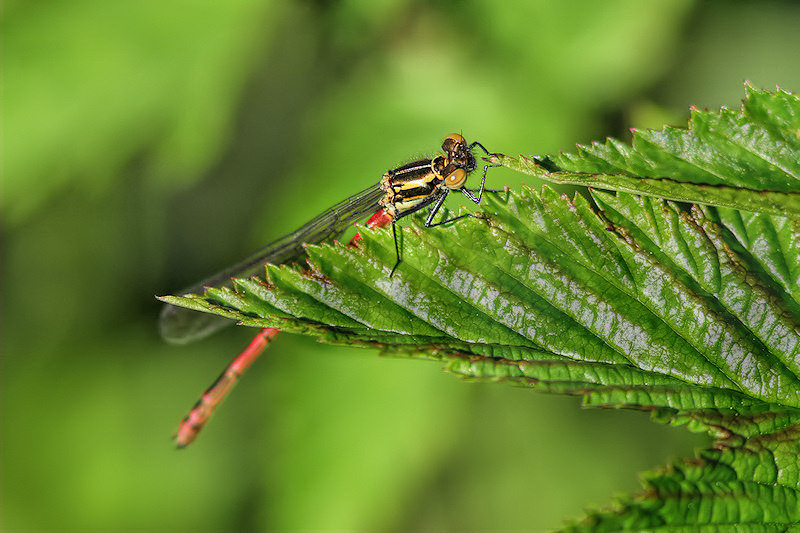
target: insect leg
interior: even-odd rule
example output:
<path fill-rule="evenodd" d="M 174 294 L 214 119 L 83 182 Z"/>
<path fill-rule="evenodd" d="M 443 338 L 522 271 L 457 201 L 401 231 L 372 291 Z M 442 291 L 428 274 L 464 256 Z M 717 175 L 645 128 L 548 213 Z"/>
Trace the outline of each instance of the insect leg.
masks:
<path fill-rule="evenodd" d="M 427 218 L 425 222 L 425 227 L 429 228 L 446 224 L 467 217 L 478 218 L 474 215 L 470 214 L 463 214 L 449 219 L 434 223 L 432 221 L 435 216 L 441 208 L 449 191 L 448 189 L 441 197 L 436 204 Z"/>
<path fill-rule="evenodd" d="M 396 229 L 396 221 L 392 221 L 392 228 L 393 234 L 396 253 L 396 262 L 391 271 L 389 277 L 392 277 L 394 273 L 400 264 L 402 260 L 400 252 L 400 247 L 398 241 Z"/>

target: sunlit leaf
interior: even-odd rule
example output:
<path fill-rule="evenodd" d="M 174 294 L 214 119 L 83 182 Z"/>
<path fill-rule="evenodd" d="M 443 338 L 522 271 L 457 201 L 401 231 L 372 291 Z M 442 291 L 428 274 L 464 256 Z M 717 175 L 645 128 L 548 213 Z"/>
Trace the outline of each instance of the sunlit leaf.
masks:
<path fill-rule="evenodd" d="M 557 183 L 583 184 L 615 192 L 591 191 L 590 197 L 560 195 L 548 187 L 488 195 L 481 217 L 427 230 L 418 216 L 403 232 L 403 262 L 392 277 L 395 254 L 391 231 L 365 230 L 359 248 L 337 244 L 308 247 L 310 270 L 270 265 L 267 279 L 236 280 L 234 289 L 210 289 L 204 296 L 168 297 L 165 301 L 231 317 L 248 324 L 314 335 L 327 342 L 375 346 L 390 355 L 441 359 L 449 370 L 467 377 L 511 382 L 541 390 L 581 395 L 588 406 L 648 409 L 657 420 L 711 433 L 718 441 L 695 461 L 678 461 L 662 472 L 647 475 L 643 494 L 621 499 L 611 511 L 593 512 L 575 529 L 610 530 L 740 524 L 786 526 L 800 520 L 798 501 L 800 406 L 800 234 L 800 103 L 795 95 L 749 89 L 742 111 L 694 111 L 690 128 L 635 133 L 633 147 L 613 140 L 548 160 L 497 156 L 493 160 Z M 701 205 L 680 204 L 670 200 L 691 201 Z"/>

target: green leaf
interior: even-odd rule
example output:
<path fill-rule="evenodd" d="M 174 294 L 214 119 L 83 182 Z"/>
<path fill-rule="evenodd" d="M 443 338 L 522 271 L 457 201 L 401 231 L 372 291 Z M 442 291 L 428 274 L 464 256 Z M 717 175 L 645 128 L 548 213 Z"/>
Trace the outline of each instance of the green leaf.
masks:
<path fill-rule="evenodd" d="M 517 159 L 499 154 L 494 158 L 495 162 L 552 183 L 578 185 L 645 195 L 674 200 L 795 217 L 800 216 L 800 106 L 797 95 L 781 91 L 774 94 L 756 90 L 747 84 L 747 97 L 740 112 L 724 109 L 713 111 L 693 109 L 688 129 L 666 127 L 661 131 L 633 130 L 633 145 L 629 146 L 615 139 L 585 147 L 579 146 L 578 154 L 561 154 L 551 159 L 563 171 L 548 172 L 536 158 L 521 156 Z"/>
<path fill-rule="evenodd" d="M 402 233 L 403 261 L 393 277 L 388 276 L 395 260 L 391 231 L 362 230 L 363 240 L 357 248 L 337 244 L 308 247 L 310 270 L 270 265 L 267 279 L 236 280 L 234 289 L 210 289 L 205 296 L 165 297 L 164 301 L 239 319 L 246 325 L 274 327 L 314 335 L 327 342 L 376 346 L 389 355 L 442 360 L 450 371 L 470 378 L 507 381 L 539 390 L 580 395 L 587 406 L 649 410 L 660 423 L 687 424 L 692 430 L 710 432 L 718 441 L 693 461 L 677 461 L 664 470 L 645 475 L 643 494 L 619 499 L 612 509 L 590 512 L 584 521 L 568 526 L 575 530 L 610 530 L 664 527 L 698 530 L 741 524 L 758 531 L 799 522 L 800 390 L 800 169 L 800 101 L 791 93 L 757 91 L 749 87 L 742 111 L 694 111 L 689 130 L 668 127 L 660 132 L 635 132 L 633 147 L 612 140 L 552 159 L 563 170 L 548 172 L 533 158 L 495 156 L 496 161 L 557 183 L 585 184 L 615 192 L 591 191 L 590 197 L 560 195 L 548 187 L 488 195 L 481 217 L 427 230 L 415 217 Z M 668 199 L 691 201 L 704 205 L 682 205 Z"/>

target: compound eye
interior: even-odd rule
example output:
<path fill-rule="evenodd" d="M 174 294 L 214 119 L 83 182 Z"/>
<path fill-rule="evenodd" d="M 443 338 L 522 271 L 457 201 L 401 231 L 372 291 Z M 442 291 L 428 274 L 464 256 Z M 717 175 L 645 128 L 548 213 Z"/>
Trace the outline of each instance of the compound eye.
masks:
<path fill-rule="evenodd" d="M 454 152 L 460 149 L 461 145 L 465 145 L 464 137 L 456 133 L 452 133 L 445 137 L 442 147 L 446 152 Z"/>
<path fill-rule="evenodd" d="M 445 179 L 445 185 L 449 188 L 454 189 L 462 187 L 466 181 L 467 177 L 467 171 L 463 168 L 458 168 L 451 172 Z"/>

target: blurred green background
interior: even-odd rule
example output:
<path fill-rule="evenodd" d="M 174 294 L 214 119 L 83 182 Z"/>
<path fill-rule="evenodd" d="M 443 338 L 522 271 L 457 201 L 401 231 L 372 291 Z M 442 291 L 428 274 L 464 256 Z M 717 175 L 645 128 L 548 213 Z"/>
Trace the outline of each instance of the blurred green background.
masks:
<path fill-rule="evenodd" d="M 226 2 L 73 0 L 61 2 L 9 1 L 3 6 L 3 157 L 2 528 L 7 529 L 377 529 L 551 529 L 588 506 L 607 504 L 614 493 L 637 491 L 636 473 L 692 453 L 707 438 L 655 424 L 643 413 L 581 409 L 577 398 L 541 395 L 508 385 L 463 382 L 433 363 L 379 358 L 374 351 L 320 345 L 311 339 L 282 335 L 245 378 L 193 446 L 176 452 L 169 439 L 186 410 L 255 331 L 233 327 L 205 341 L 181 347 L 166 345 L 156 335 L 157 295 L 179 290 L 298 226 L 322 209 L 376 181 L 388 167 L 437 151 L 445 134 L 455 131 L 504 153 L 550 153 L 609 136 L 629 138 L 628 128 L 685 123 L 689 107 L 739 106 L 745 78 L 758 87 L 800 88 L 800 8 L 793 2 L 588 1 L 250 1 Z M 519 187 L 520 177 L 503 169 L 490 172 L 487 185 Z"/>

